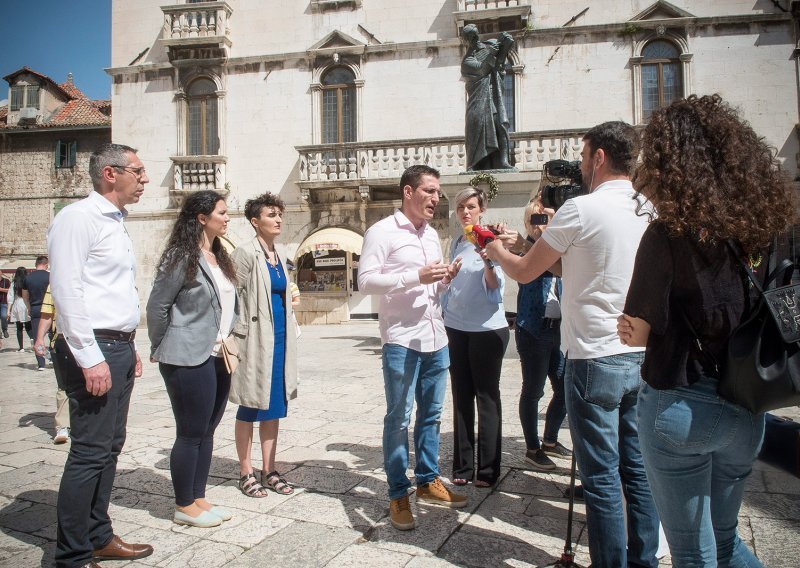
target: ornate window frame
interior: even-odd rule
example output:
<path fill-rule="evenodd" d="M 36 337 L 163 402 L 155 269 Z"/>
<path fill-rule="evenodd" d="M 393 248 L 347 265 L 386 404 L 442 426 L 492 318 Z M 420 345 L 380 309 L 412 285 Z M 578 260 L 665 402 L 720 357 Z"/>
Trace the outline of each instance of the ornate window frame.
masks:
<path fill-rule="evenodd" d="M 642 92 L 642 65 L 644 61 L 642 51 L 647 44 L 655 40 L 665 40 L 674 44 L 678 51 L 681 64 L 682 82 L 682 96 L 686 97 L 693 91 L 692 84 L 692 64 L 693 55 L 690 51 L 687 39 L 682 35 L 673 30 L 669 30 L 662 26 L 660 26 L 634 43 L 634 56 L 629 59 L 632 75 L 633 101 L 633 122 L 638 125 L 644 124 Z"/>
<path fill-rule="evenodd" d="M 520 131 L 520 120 L 523 115 L 523 103 L 524 99 L 523 92 L 523 83 L 522 79 L 525 66 L 521 61 L 518 53 L 515 48 L 508 52 L 508 65 L 505 72 L 513 74 L 514 95 L 514 106 L 513 110 L 514 116 L 514 122 L 512 125 L 513 132 Z"/>
<path fill-rule="evenodd" d="M 227 92 L 223 86 L 222 77 L 216 73 L 205 70 L 200 70 L 181 77 L 180 86 L 175 93 L 177 133 L 177 156 L 187 156 L 188 146 L 188 86 L 197 79 L 206 79 L 211 81 L 218 87 L 215 92 L 217 103 L 217 132 L 219 140 L 219 147 L 215 155 L 226 156 L 226 124 L 225 97 Z"/>
<path fill-rule="evenodd" d="M 312 144 L 322 144 L 322 96 L 323 86 L 321 81 L 323 76 L 329 71 L 337 67 L 344 67 L 353 73 L 354 78 L 356 114 L 356 141 L 363 140 L 363 87 L 365 82 L 362 76 L 360 64 L 345 59 L 334 53 L 330 61 L 323 65 L 315 66 L 312 71 L 312 81 L 310 87 L 312 95 Z"/>

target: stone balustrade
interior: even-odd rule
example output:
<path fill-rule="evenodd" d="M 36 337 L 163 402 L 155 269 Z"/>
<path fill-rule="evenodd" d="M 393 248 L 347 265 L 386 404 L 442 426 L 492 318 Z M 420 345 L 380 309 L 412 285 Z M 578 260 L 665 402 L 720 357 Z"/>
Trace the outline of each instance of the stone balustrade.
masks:
<path fill-rule="evenodd" d="M 328 144 L 296 147 L 299 154 L 299 182 L 318 182 L 368 180 L 399 178 L 404 170 L 411 165 L 424 164 L 438 169 L 442 175 L 457 175 L 467 171 L 464 137 L 448 137 L 444 138 Z M 580 160 L 581 140 L 586 130 L 560 130 L 556 131 L 522 132 L 512 133 L 513 153 L 516 168 L 520 171 L 540 171 L 544 162 L 555 159 Z"/>
<path fill-rule="evenodd" d="M 165 6 L 161 8 L 164 15 L 164 22 L 162 33 L 162 40 L 184 40 L 200 38 L 230 37 L 229 19 L 233 9 L 225 2 L 204 2 L 198 3 Z"/>
<path fill-rule="evenodd" d="M 473 11 L 489 9 L 513 7 L 520 6 L 521 4 L 520 0 L 458 0 L 458 11 Z"/>
<path fill-rule="evenodd" d="M 179 206 L 185 196 L 200 190 L 213 190 L 227 195 L 228 191 L 225 187 L 226 179 L 226 156 L 175 156 L 171 157 L 173 164 L 173 186 L 169 193 Z"/>

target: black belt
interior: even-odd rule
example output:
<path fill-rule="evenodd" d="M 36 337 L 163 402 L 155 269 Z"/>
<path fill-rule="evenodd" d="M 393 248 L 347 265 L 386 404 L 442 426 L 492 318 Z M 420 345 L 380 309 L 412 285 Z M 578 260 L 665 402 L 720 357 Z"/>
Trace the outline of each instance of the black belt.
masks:
<path fill-rule="evenodd" d="M 557 328 L 560 326 L 561 318 L 543 318 L 542 323 L 542 329 L 548 329 Z"/>
<path fill-rule="evenodd" d="M 136 331 L 127 332 L 105 329 L 94 329 L 93 331 L 95 338 L 105 340 L 125 342 L 129 343 L 134 341 Z"/>

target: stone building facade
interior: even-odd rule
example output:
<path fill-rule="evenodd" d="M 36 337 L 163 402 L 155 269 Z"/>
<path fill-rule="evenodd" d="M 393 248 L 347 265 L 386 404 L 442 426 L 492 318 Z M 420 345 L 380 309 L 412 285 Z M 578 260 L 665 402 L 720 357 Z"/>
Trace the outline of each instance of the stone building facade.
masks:
<path fill-rule="evenodd" d="M 1 268 L 9 269 L 21 265 L 32 267 L 35 256 L 46 253 L 46 231 L 54 215 L 64 206 L 88 194 L 92 187 L 88 171 L 89 156 L 95 147 L 111 140 L 111 101 L 89 100 L 73 83 L 71 75 L 63 84 L 58 84 L 48 77 L 30 69 L 23 68 L 3 78 L 8 84 L 8 104 L 0 108 L 0 256 Z"/>
<path fill-rule="evenodd" d="M 408 164 L 425 163 L 441 169 L 443 191 L 451 199 L 475 174 L 465 171 L 464 132 L 465 91 L 459 68 L 465 51 L 458 34 L 465 24 L 474 23 L 487 39 L 507 30 L 516 40 L 506 71 L 504 94 L 512 119 L 515 172 L 493 174 L 500 190 L 484 220 L 503 221 L 521 229 L 521 208 L 538 186 L 543 164 L 552 159 L 578 160 L 583 132 L 599 122 L 617 119 L 644 126 L 650 113 L 676 97 L 717 92 L 741 110 L 752 126 L 774 146 L 787 172 L 798 177 L 798 1 L 600 0 L 376 0 L 236 0 L 167 4 L 154 0 L 112 4 L 113 138 L 138 148 L 152 181 L 127 222 L 138 247 L 140 290 L 147 296 L 155 263 L 181 200 L 190 192 L 211 187 L 226 194 L 234 217 L 230 235 L 238 243 L 252 235 L 241 213 L 245 200 L 264 191 L 278 192 L 287 204 L 279 252 L 297 267 L 293 275 L 303 289 L 302 322 L 346 320 L 375 313 L 371 298 L 360 295 L 354 278 L 363 231 L 398 205 L 397 179 Z M 445 248 L 458 231 L 449 202 L 443 199 L 434 222 Z M 515 287 L 508 286 L 508 308 L 513 309 Z"/>

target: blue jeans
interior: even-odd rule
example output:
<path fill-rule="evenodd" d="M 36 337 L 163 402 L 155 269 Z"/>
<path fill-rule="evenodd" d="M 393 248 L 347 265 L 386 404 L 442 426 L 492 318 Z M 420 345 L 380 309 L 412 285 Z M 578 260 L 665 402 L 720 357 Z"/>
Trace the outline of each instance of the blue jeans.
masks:
<path fill-rule="evenodd" d="M 439 441 L 441 418 L 446 389 L 446 379 L 450 361 L 447 346 L 435 352 L 423 353 L 394 344 L 384 344 L 382 351 L 382 358 L 387 411 L 384 421 L 383 441 L 384 465 L 388 483 L 390 500 L 406 495 L 411 484 L 406 474 L 409 458 L 408 428 L 415 398 L 418 406 L 414 428 L 414 440 L 416 460 L 415 475 L 417 485 L 425 485 L 439 476 Z"/>
<path fill-rule="evenodd" d="M 566 363 L 565 388 L 567 408 L 575 455 L 584 489 L 590 555 L 593 568 L 618 568 L 628 566 L 656 567 L 658 562 L 655 556 L 658 545 L 658 516 L 646 477 L 639 444 L 636 413 L 637 397 L 642 381 L 639 373 L 644 353 L 626 353 L 592 359 L 568 359 Z M 627 531 L 623 507 L 623 492 L 627 506 Z"/>
<path fill-rule="evenodd" d="M 754 415 L 745 409 L 721 399 L 717 394 L 717 381 L 705 377 L 691 386 L 658 391 L 645 385 L 639 394 L 638 411 L 644 457 L 647 473 L 669 545 L 674 566 L 751 568 L 763 566 L 737 535 L 738 515 L 747 478 L 760 448 L 764 432 L 764 414 Z"/>
<path fill-rule="evenodd" d="M 522 389 L 520 395 L 518 411 L 527 449 L 531 450 L 540 449 L 538 433 L 538 403 L 544 395 L 544 386 L 548 376 L 553 390 L 553 396 L 546 411 L 544 431 L 542 440 L 548 444 L 556 444 L 558 437 L 558 432 L 567 414 L 565 403 L 564 386 L 564 373 L 565 361 L 560 349 L 560 329 L 556 327 L 542 330 L 534 334 L 518 327 L 515 334 L 517 350 L 520 356 L 522 375 Z"/>
<path fill-rule="evenodd" d="M 4 335 L 7 333 L 8 329 L 7 313 L 8 313 L 8 303 L 0 303 L 0 326 L 1 330 Z"/>

